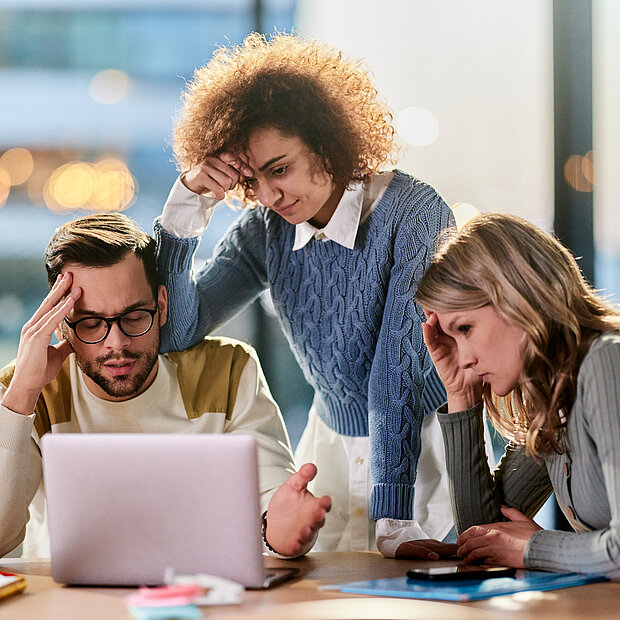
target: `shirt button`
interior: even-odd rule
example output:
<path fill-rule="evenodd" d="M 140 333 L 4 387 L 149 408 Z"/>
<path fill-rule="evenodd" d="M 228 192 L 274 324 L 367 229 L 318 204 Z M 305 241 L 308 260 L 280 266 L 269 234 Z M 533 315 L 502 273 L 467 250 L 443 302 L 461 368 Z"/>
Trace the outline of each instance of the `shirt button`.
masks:
<path fill-rule="evenodd" d="M 360 457 L 356 457 L 354 461 L 356 463 L 354 464 L 360 465 L 364 464 L 364 458 Z"/>
<path fill-rule="evenodd" d="M 316 234 L 316 239 L 321 240 L 325 239 L 325 234 L 322 232 L 320 232 Z"/>
<path fill-rule="evenodd" d="M 569 518 L 575 520 L 575 514 L 573 510 L 570 506 L 567 506 L 566 509 L 567 515 L 568 513 Z"/>

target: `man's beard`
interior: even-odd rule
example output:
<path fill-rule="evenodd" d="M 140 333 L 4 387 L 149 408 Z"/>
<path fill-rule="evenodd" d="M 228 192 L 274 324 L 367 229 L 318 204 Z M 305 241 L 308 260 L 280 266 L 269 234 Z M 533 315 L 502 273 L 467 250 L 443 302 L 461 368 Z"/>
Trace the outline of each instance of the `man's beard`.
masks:
<path fill-rule="evenodd" d="M 126 350 L 99 357 L 90 362 L 82 362 L 78 359 L 78 364 L 83 373 L 95 383 L 108 395 L 115 398 L 123 398 L 132 396 L 139 393 L 158 359 L 158 353 L 159 343 L 156 343 L 154 349 L 137 354 Z M 114 377 L 104 376 L 99 369 L 105 364 L 116 359 L 134 359 L 140 368 L 138 374 L 131 376 L 120 376 Z"/>

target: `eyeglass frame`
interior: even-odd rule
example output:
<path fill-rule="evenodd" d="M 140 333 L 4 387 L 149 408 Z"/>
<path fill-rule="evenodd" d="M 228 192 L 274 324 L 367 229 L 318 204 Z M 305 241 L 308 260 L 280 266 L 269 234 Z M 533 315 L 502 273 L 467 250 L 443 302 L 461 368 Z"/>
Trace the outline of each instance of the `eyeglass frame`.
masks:
<path fill-rule="evenodd" d="M 150 331 L 154 323 L 154 318 L 158 311 L 158 308 L 153 309 L 141 308 L 135 308 L 116 316 L 107 318 L 102 316 L 90 316 L 84 317 L 74 322 L 70 322 L 66 317 L 64 321 L 73 331 L 76 337 L 81 342 L 85 344 L 97 344 L 104 341 L 109 335 L 112 325 L 116 323 L 122 333 L 127 336 L 133 338 L 139 337 L 144 335 Z M 150 325 L 146 330 L 139 334 L 128 334 L 123 328 L 120 321 L 127 315 L 137 311 L 142 311 L 146 312 L 150 315 L 151 319 Z M 93 342 L 84 341 L 77 333 L 77 325 L 81 322 L 93 319 L 99 319 L 106 323 L 106 331 L 103 337 Z"/>

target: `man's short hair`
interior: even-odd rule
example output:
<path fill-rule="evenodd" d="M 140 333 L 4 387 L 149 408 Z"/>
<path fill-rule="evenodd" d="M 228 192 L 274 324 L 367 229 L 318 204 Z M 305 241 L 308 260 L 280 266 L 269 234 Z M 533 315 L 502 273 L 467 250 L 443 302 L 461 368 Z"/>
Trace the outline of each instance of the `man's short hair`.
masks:
<path fill-rule="evenodd" d="M 74 263 L 88 267 L 106 267 L 114 265 L 122 261 L 131 253 L 135 254 L 143 263 L 148 282 L 156 299 L 160 281 L 156 265 L 156 244 L 153 238 L 139 228 L 136 222 L 123 214 L 117 213 L 89 215 L 66 223 L 58 228 L 46 248 L 45 257 L 48 280 L 51 288 L 66 264 Z"/>

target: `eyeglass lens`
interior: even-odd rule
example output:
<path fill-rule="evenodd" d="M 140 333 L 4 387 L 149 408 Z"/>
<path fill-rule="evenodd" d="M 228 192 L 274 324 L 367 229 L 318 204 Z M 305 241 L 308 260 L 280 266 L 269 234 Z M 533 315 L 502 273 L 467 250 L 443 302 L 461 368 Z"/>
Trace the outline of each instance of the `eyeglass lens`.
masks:
<path fill-rule="evenodd" d="M 151 327 L 153 320 L 152 314 L 144 310 L 135 310 L 122 315 L 117 321 L 122 331 L 129 336 L 140 336 L 147 332 Z M 94 343 L 103 339 L 107 335 L 109 322 L 100 317 L 88 317 L 77 322 L 75 326 L 76 335 L 83 341 L 87 343 Z"/>

